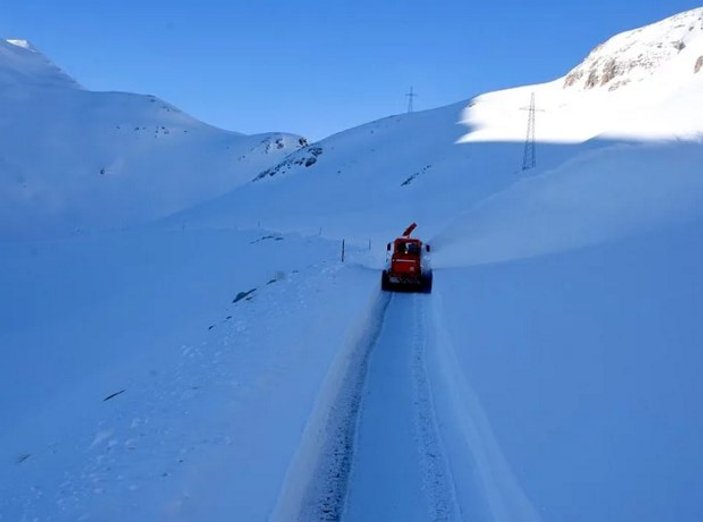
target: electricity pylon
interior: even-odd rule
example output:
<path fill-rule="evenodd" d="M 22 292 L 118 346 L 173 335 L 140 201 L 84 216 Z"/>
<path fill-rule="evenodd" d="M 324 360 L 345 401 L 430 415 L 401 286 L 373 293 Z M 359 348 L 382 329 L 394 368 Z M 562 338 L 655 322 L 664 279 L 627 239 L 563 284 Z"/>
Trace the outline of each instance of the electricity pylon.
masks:
<path fill-rule="evenodd" d="M 522 170 L 525 171 L 536 167 L 535 121 L 536 111 L 535 95 L 534 91 L 531 95 L 531 100 L 529 110 L 527 133 L 525 143 Z"/>

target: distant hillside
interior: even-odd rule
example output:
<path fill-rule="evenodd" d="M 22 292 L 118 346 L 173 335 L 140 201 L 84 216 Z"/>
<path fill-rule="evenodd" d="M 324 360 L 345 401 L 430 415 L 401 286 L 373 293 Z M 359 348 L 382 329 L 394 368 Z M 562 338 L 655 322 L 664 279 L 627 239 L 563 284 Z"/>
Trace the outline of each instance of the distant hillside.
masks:
<path fill-rule="evenodd" d="M 590 161 L 595 173 L 601 173 L 606 165 L 636 164 L 645 171 L 638 179 L 647 184 L 647 175 L 661 175 L 647 169 L 679 157 L 671 147 L 685 140 L 687 165 L 694 164 L 703 129 L 703 122 L 693 108 L 703 105 L 703 72 L 697 72 L 703 51 L 703 9 L 697 9 L 615 37 L 593 51 L 585 61 L 565 76 L 544 84 L 524 86 L 485 94 L 463 102 L 427 111 L 393 116 L 344 131 L 291 154 L 286 160 L 226 196 L 174 217 L 174 222 L 191 226 L 220 227 L 260 224 L 280 230 L 306 231 L 336 237 L 376 238 L 384 242 L 414 220 L 421 224 L 424 237 L 440 232 L 449 223 L 489 197 L 525 179 L 550 174 L 554 169 L 573 180 L 574 190 L 578 185 L 575 178 L 588 179 Z M 567 79 L 607 60 L 618 60 L 618 89 L 580 85 Z M 536 168 L 523 172 L 523 153 L 532 94 L 535 98 Z M 608 186 L 589 187 L 590 204 L 598 208 L 599 197 L 609 199 Z M 642 55 L 641 68 L 623 65 L 631 54 Z M 650 160 L 659 150 L 661 161 Z M 676 41 L 685 43 L 676 49 L 671 43 Z"/>
<path fill-rule="evenodd" d="M 25 40 L 0 41 L 0 240 L 59 236 L 97 229 L 131 226 L 161 217 L 217 196 L 247 181 L 305 143 L 299 136 L 276 133 L 248 136 L 215 128 L 198 121 L 157 97 L 117 92 L 92 92 L 84 89 Z"/>

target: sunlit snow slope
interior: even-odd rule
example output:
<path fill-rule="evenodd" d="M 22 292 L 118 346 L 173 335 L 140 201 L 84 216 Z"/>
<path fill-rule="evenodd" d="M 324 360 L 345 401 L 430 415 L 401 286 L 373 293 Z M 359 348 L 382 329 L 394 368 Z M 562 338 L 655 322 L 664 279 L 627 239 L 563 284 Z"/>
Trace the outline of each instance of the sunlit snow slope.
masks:
<path fill-rule="evenodd" d="M 24 40 L 0 41 L 0 240 L 58 236 L 91 230 L 129 226 L 167 215 L 223 193 L 239 185 L 301 146 L 301 137 L 285 134 L 247 136 L 214 128 L 196 120 L 156 97 L 118 92 L 92 92 L 84 89 Z"/>

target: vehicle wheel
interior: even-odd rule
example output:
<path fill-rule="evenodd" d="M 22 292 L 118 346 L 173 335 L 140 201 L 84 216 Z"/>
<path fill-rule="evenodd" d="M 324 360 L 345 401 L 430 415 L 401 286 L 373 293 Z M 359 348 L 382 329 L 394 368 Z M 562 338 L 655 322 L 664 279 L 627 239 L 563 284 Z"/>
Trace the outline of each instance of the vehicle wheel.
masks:
<path fill-rule="evenodd" d="M 422 292 L 427 294 L 431 293 L 432 289 L 432 279 L 433 281 L 432 273 L 430 273 L 423 277 Z"/>
<path fill-rule="evenodd" d="M 381 287 L 382 291 L 388 291 L 392 288 L 390 288 L 390 283 L 388 279 L 388 275 L 386 270 L 383 270 L 381 278 Z"/>

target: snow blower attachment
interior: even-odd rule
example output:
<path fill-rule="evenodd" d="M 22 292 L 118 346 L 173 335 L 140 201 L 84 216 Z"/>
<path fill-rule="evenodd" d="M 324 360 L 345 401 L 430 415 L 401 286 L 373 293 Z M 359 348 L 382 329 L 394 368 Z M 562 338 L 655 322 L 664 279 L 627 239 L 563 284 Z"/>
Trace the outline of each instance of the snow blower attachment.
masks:
<path fill-rule="evenodd" d="M 387 250 L 389 257 L 386 268 L 382 271 L 381 286 L 383 291 L 410 291 L 430 293 L 432 288 L 432 273 L 429 263 L 429 258 L 426 254 L 430 252 L 430 244 L 424 244 L 418 239 L 409 237 L 418 225 L 412 223 L 404 232 L 402 236 L 387 244 Z"/>

